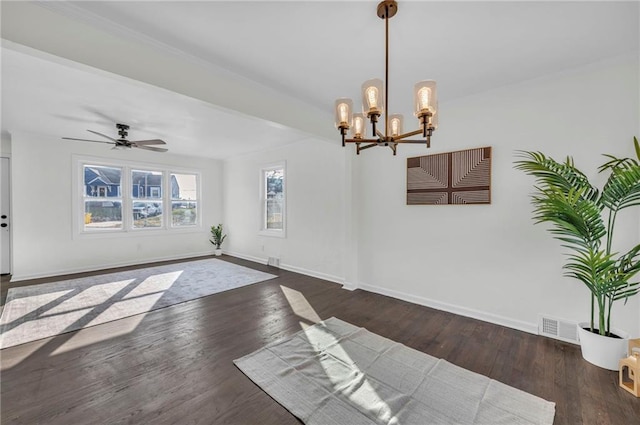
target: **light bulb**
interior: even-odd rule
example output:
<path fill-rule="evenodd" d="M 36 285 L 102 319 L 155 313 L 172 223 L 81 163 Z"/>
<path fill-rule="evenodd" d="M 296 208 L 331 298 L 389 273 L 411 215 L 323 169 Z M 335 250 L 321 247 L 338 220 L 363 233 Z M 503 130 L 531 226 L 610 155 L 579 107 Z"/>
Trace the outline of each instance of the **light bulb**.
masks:
<path fill-rule="evenodd" d="M 348 121 L 348 115 L 349 109 L 347 104 L 345 103 L 340 103 L 338 107 L 339 110 L 340 122 L 346 124 Z"/>
<path fill-rule="evenodd" d="M 400 124 L 399 119 L 395 118 L 393 119 L 392 119 L 390 123 L 391 129 L 391 134 L 392 136 L 396 136 L 399 135 L 399 128 Z"/>
<path fill-rule="evenodd" d="M 418 92 L 419 109 L 421 110 L 425 110 L 429 109 L 429 105 L 431 94 L 431 90 L 427 87 L 422 87 Z"/>
<path fill-rule="evenodd" d="M 355 116 L 354 119 L 354 136 L 357 137 L 362 137 L 362 135 L 364 131 L 364 121 L 363 117 L 359 116 Z"/>
<path fill-rule="evenodd" d="M 338 98 L 335 103 L 335 124 L 336 128 L 341 129 L 342 134 L 343 132 L 350 127 L 352 119 L 352 114 L 353 104 L 351 99 L 345 98 Z"/>
<path fill-rule="evenodd" d="M 371 86 L 366 89 L 367 100 L 370 109 L 377 109 L 378 107 L 377 103 L 378 101 L 378 90 L 375 86 Z"/>
<path fill-rule="evenodd" d="M 403 116 L 400 114 L 393 114 L 389 116 L 389 132 L 391 137 L 396 137 L 401 135 L 403 131 Z"/>

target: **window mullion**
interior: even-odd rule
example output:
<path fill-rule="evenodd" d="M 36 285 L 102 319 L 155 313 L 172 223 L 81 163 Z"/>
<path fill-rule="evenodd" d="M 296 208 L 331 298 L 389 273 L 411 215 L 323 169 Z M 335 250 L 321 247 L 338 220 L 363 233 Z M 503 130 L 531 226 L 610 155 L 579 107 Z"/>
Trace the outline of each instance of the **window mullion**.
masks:
<path fill-rule="evenodd" d="M 132 198 L 132 183 L 131 176 L 132 168 L 128 166 L 123 166 L 123 184 L 121 185 L 122 189 L 123 199 L 123 223 L 127 232 L 133 229 Z"/>

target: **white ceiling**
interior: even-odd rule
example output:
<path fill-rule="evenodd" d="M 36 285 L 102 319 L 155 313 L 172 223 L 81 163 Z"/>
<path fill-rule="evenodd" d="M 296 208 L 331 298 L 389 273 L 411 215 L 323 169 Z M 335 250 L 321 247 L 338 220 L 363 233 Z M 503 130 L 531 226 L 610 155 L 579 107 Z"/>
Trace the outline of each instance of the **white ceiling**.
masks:
<path fill-rule="evenodd" d="M 165 140 L 171 153 L 212 158 L 226 158 L 248 152 L 262 150 L 293 143 L 308 138 L 304 133 L 278 124 L 242 115 L 190 97 L 109 73 L 100 72 L 68 61 L 50 60 L 4 48 L 2 59 L 2 124 L 9 132 L 17 130 L 54 136 L 102 140 L 85 130 L 90 129 L 117 138 L 116 122 L 130 125 L 129 140 L 160 138 Z M 82 143 L 74 141 L 63 141 L 60 143 Z"/>
<path fill-rule="evenodd" d="M 261 95 L 268 96 L 270 89 L 300 102 L 312 117 L 327 124 L 320 135 L 334 134 L 331 111 L 335 98 L 346 96 L 359 103 L 360 84 L 368 78 L 384 76 L 384 23 L 375 14 L 377 1 L 335 2 L 209 1 L 187 2 L 146 1 L 138 2 L 91 1 L 87 2 L 41 2 L 37 6 L 157 51 L 209 66 L 212 73 L 224 73 L 265 88 Z M 446 125 L 446 102 L 469 95 L 622 55 L 639 52 L 639 2 L 568 2 L 400 1 L 398 14 L 390 21 L 390 110 L 410 116 L 412 84 L 423 79 L 437 79 L 442 112 L 440 125 Z M 221 158 L 304 140 L 304 124 L 295 129 L 246 116 L 242 106 L 231 112 L 201 100 L 86 67 L 27 52 L 5 42 L 2 58 L 2 130 L 26 130 L 59 136 L 84 137 L 88 128 L 107 133 L 114 132 L 113 121 L 123 121 L 132 125 L 131 138 L 161 137 L 168 141 L 171 152 Z M 24 22 L 25 31 L 29 30 L 29 22 Z M 122 62 L 137 60 L 124 57 Z"/>

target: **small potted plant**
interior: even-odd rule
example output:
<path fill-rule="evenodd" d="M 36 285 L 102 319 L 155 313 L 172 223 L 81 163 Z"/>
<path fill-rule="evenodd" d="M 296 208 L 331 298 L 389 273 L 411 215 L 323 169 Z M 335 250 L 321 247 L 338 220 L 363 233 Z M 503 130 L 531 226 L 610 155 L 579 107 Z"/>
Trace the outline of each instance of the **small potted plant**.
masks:
<path fill-rule="evenodd" d="M 591 291 L 591 323 L 579 323 L 578 328 L 583 358 L 596 365 L 611 370 L 617 370 L 619 359 L 626 356 L 628 333 L 611 327 L 611 314 L 615 301 L 626 300 L 640 292 L 640 281 L 631 281 L 640 270 L 640 243 L 625 253 L 612 252 L 612 241 L 618 211 L 640 205 L 640 145 L 634 136 L 634 143 L 637 159 L 605 155 L 609 160 L 599 167 L 599 172 L 609 172 L 608 178 L 601 191 L 591 184 L 584 173 L 575 167 L 573 160 L 570 156 L 561 164 L 539 152 L 520 152 L 521 160 L 516 162 L 514 167 L 536 178 L 535 193 L 531 196 L 536 223 L 551 223 L 550 232 L 571 251 L 564 267 L 567 271 L 565 275 L 580 280 Z"/>
<path fill-rule="evenodd" d="M 211 244 L 215 245 L 216 249 L 215 250 L 215 256 L 220 256 L 222 253 L 221 246 L 223 242 L 227 235 L 223 235 L 223 225 L 219 224 L 218 226 L 211 226 L 212 239 L 210 239 Z"/>

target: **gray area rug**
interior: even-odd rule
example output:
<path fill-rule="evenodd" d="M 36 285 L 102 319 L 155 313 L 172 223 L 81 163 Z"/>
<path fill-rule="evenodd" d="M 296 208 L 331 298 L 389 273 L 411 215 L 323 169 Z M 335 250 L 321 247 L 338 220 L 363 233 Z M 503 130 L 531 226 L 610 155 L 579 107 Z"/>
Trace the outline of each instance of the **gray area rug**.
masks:
<path fill-rule="evenodd" d="M 335 318 L 330 318 L 281 341 L 276 342 L 234 361 L 237 367 L 273 398 L 306 424 L 320 425 L 341 424 L 357 425 L 362 424 L 468 424 L 507 425 L 553 424 L 556 404 L 415 350 Z"/>
<path fill-rule="evenodd" d="M 146 312 L 228 290 L 274 278 L 272 274 L 265 273 L 217 259 L 200 260 L 101 275 L 9 289 L 5 306 L 0 319 L 0 349 Z"/>

